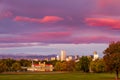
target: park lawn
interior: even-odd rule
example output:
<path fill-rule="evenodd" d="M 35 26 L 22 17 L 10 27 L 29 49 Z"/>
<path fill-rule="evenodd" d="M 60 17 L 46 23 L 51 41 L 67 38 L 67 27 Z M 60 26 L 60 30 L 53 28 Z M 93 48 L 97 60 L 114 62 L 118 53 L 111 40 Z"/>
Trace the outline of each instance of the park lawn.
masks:
<path fill-rule="evenodd" d="M 107 73 L 88 73 L 74 72 L 28 72 L 20 73 L 22 72 L 19 72 L 15 73 L 6 73 L 0 74 L 0 80 L 112 80 L 116 79 L 114 78 L 115 74 Z"/>

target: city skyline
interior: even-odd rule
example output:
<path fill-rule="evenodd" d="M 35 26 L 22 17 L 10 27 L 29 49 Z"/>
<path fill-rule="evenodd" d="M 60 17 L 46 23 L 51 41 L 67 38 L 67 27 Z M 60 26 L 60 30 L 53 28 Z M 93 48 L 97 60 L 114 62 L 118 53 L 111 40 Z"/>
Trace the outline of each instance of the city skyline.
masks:
<path fill-rule="evenodd" d="M 97 51 L 100 56 L 103 56 L 103 52 L 108 46 L 110 42 L 115 41 L 119 41 L 120 39 L 120 35 L 119 37 L 120 31 L 120 15 L 119 6 L 120 0 L 62 0 L 58 1 L 54 0 L 18 0 L 1 0 L 0 3 L 0 54 L 9 54 L 13 53 L 20 54 L 18 53 L 33 54 L 42 54 L 46 55 L 51 54 L 58 54 L 60 50 L 65 50 L 68 54 L 89 55 L 93 53 L 95 51 Z"/>

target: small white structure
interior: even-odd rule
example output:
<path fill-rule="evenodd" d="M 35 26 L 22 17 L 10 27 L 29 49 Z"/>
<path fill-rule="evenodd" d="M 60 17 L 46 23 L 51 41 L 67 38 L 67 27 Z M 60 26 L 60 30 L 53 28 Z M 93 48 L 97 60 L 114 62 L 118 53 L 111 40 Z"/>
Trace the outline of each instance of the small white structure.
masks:
<path fill-rule="evenodd" d="M 78 60 L 79 59 L 79 55 L 75 55 L 75 60 Z"/>
<path fill-rule="evenodd" d="M 56 57 L 51 57 L 50 61 L 51 60 L 56 60 Z"/>
<path fill-rule="evenodd" d="M 60 56 L 58 54 L 56 57 L 58 61 L 60 60 Z"/>
<path fill-rule="evenodd" d="M 72 56 L 68 56 L 66 59 L 66 61 L 70 61 L 74 59 L 73 58 Z"/>
<path fill-rule="evenodd" d="M 94 61 L 99 58 L 99 56 L 96 51 L 92 54 L 94 54 L 93 57 L 93 61 Z"/>

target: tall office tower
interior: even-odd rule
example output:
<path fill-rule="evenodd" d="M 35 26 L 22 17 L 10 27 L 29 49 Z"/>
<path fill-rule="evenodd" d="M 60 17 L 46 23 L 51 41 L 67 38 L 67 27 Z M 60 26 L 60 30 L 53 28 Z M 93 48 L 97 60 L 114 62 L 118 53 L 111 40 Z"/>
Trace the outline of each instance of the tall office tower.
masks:
<path fill-rule="evenodd" d="M 66 60 L 66 52 L 63 50 L 61 50 L 61 54 L 60 58 L 61 56 L 61 61 L 62 61 Z"/>

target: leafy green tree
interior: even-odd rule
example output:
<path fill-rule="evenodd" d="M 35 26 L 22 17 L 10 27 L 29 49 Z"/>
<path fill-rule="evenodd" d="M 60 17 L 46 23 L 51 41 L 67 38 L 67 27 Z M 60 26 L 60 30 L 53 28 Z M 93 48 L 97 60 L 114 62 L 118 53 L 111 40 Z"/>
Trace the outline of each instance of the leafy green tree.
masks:
<path fill-rule="evenodd" d="M 101 72 L 105 72 L 106 70 L 105 61 L 104 63 L 103 59 L 98 59 L 94 61 L 89 62 L 91 63 L 90 64 L 91 71 L 99 73 Z"/>
<path fill-rule="evenodd" d="M 79 62 L 76 62 L 75 65 L 75 69 L 76 71 L 80 71 L 80 66 Z"/>
<path fill-rule="evenodd" d="M 3 61 L 5 65 L 6 63 L 7 70 L 5 71 L 11 71 L 12 64 L 16 61 L 14 60 L 9 58 L 7 59 L 3 59 L 2 63 Z"/>
<path fill-rule="evenodd" d="M 64 62 L 59 61 L 57 62 L 56 63 L 54 69 L 57 71 L 75 71 L 75 62 L 73 61 L 62 61 Z"/>
<path fill-rule="evenodd" d="M 13 71 L 20 71 L 21 70 L 21 66 L 20 63 L 16 62 L 12 64 L 12 67 Z"/>
<path fill-rule="evenodd" d="M 31 62 L 33 61 L 29 60 L 21 59 L 19 62 L 21 66 L 26 67 L 30 67 L 31 66 Z"/>
<path fill-rule="evenodd" d="M 6 71 L 4 72 L 11 71 L 11 67 L 13 63 L 13 60 L 8 58 L 9 59 L 2 59 L 0 60 L 1 66 L 1 70 Z"/>
<path fill-rule="evenodd" d="M 118 80 L 119 76 L 117 75 L 119 75 L 120 65 L 120 41 L 116 42 L 114 42 L 110 43 L 108 48 L 104 51 L 104 60 L 106 64 L 107 68 L 107 70 L 111 71 L 115 71 L 116 73 L 116 80 Z"/>
<path fill-rule="evenodd" d="M 3 65 L 4 64 L 0 62 L 0 72 L 4 72 Z"/>
<path fill-rule="evenodd" d="M 66 64 L 66 70 L 69 71 L 75 71 L 75 61 L 71 60 L 72 61 L 67 61 Z"/>
<path fill-rule="evenodd" d="M 61 62 L 56 62 L 54 69 L 57 71 L 61 71 Z"/>
<path fill-rule="evenodd" d="M 55 65 L 58 61 L 56 60 L 50 60 L 52 61 L 48 61 L 47 64 L 52 64 L 54 67 Z"/>
<path fill-rule="evenodd" d="M 82 56 L 80 59 L 79 63 L 80 65 L 80 69 L 85 72 L 89 72 L 89 68 L 90 62 L 89 58 L 86 56 Z"/>
<path fill-rule="evenodd" d="M 64 62 L 61 62 L 60 68 L 61 66 L 61 71 L 67 71 L 67 62 L 63 61 Z"/>
<path fill-rule="evenodd" d="M 0 72 L 4 72 L 7 71 L 7 65 L 2 62 L 0 62 Z"/>

